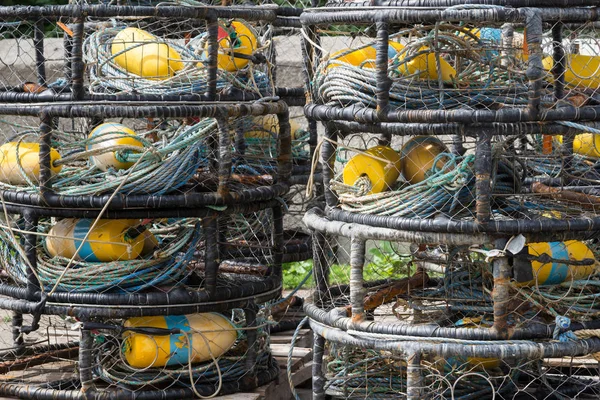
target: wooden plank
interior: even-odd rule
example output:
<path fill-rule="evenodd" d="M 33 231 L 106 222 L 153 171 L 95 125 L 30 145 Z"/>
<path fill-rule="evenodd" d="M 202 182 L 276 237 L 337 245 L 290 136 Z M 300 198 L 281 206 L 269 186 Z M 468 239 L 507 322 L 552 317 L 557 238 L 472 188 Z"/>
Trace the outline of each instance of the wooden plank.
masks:
<path fill-rule="evenodd" d="M 312 357 L 312 348 L 294 347 L 292 353 L 292 358 L 299 358 L 307 360 Z M 288 357 L 290 346 L 288 345 L 276 344 L 272 344 L 271 349 L 273 356 L 282 357 Z"/>
<path fill-rule="evenodd" d="M 301 385 L 311 379 L 312 379 L 312 369 L 313 363 L 311 360 L 296 372 L 292 374 L 292 382 L 294 387 Z"/>
<path fill-rule="evenodd" d="M 577 358 L 566 357 L 564 358 L 554 358 L 544 359 L 544 365 L 552 367 L 564 367 L 571 368 L 569 367 L 578 368 L 598 368 L 600 362 L 591 357 Z"/>

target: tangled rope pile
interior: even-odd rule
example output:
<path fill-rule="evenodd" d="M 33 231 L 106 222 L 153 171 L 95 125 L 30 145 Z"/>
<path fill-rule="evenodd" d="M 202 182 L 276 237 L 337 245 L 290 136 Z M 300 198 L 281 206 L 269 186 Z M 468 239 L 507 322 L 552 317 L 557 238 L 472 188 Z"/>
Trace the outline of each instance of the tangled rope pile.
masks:
<path fill-rule="evenodd" d="M 112 40 L 126 26 L 118 26 L 98 30 L 87 36 L 83 44 L 84 59 L 89 67 L 89 74 L 90 82 L 89 89 L 91 94 L 116 93 L 136 93 L 158 95 L 178 95 L 198 93 L 205 93 L 208 89 L 208 79 L 206 67 L 202 66 L 206 59 L 203 54 L 206 37 L 205 33 L 189 41 L 186 45 L 182 45 L 176 41 L 169 41 L 157 38 L 157 43 L 165 43 L 179 52 L 186 67 L 170 78 L 162 80 L 147 79 L 131 73 L 114 62 L 119 53 L 113 55 L 111 50 Z M 233 88 L 265 96 L 273 94 L 272 80 L 267 73 L 257 70 L 249 62 L 249 67 L 235 73 L 228 72 L 217 68 L 217 91 Z M 264 47 L 270 46 L 270 29 L 260 40 Z"/>
<path fill-rule="evenodd" d="M 150 229 L 160 243 L 153 253 L 144 258 L 127 261 L 116 261 L 104 263 L 79 261 L 66 271 L 65 270 L 71 259 L 58 256 L 51 258 L 45 250 L 38 251 L 37 272 L 43 287 L 49 290 L 58 283 L 57 290 L 67 292 L 101 292 L 110 290 L 120 292 L 136 292 L 161 285 L 176 286 L 182 284 L 191 273 L 187 268 L 187 264 L 191 261 L 201 239 L 201 224 L 184 220 L 164 225 L 158 224 Z M 14 280 L 23 284 L 27 282 L 27 265 L 19 251 L 20 243 L 16 242 L 10 234 L 4 230 L 0 230 L 0 253 L 5 262 L 5 270 Z"/>

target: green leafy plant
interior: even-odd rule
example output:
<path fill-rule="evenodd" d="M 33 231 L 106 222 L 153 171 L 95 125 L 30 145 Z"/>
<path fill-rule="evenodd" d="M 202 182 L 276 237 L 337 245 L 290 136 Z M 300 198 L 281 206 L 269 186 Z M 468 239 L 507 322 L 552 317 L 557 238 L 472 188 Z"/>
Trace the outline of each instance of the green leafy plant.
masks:
<path fill-rule="evenodd" d="M 410 257 L 399 254 L 390 242 L 380 242 L 378 246 L 369 250 L 373 261 L 365 265 L 363 273 L 363 277 L 367 281 L 377 280 L 389 278 L 398 278 L 405 277 L 408 273 L 408 265 L 410 261 Z M 285 289 L 292 289 L 297 287 L 311 270 L 313 263 L 311 259 L 304 261 L 283 264 L 283 280 Z M 333 264 L 330 268 L 330 282 L 338 284 L 350 283 L 350 266 L 346 264 Z M 314 287 L 314 280 L 311 276 L 303 287 Z"/>

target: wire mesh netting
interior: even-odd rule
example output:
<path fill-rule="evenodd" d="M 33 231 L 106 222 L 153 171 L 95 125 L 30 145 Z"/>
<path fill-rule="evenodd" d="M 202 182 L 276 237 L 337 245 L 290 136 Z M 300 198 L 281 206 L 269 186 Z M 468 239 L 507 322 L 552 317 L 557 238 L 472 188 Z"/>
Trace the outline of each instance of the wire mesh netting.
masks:
<path fill-rule="evenodd" d="M 48 393 L 63 393 L 79 399 L 83 392 L 96 391 L 108 396 L 113 392 L 135 396 L 143 391 L 173 398 L 178 395 L 189 398 L 247 390 L 271 380 L 279 373 L 279 367 L 270 354 L 268 328 L 265 310 L 257 312 L 251 309 L 233 309 L 217 313 L 204 313 L 175 316 L 139 317 L 120 320 L 113 319 L 84 324 L 70 317 L 43 316 L 37 331 L 26 336 L 17 333 L 11 338 L 11 314 L 5 314 L 2 342 L 2 372 L 5 393 L 12 389 L 12 394 L 28 398 L 43 398 Z M 32 323 L 29 318 L 18 316 L 26 324 Z"/>
<path fill-rule="evenodd" d="M 214 7 L 198 2 L 128 4 L 124 1 L 107 4 L 100 2 L 78 2 L 69 5 L 40 7 L 3 7 L 0 31 L 2 59 L 2 78 L 0 82 L 3 101 L 72 100 L 112 98 L 116 96 L 152 100 L 176 100 L 176 96 L 186 96 L 194 100 L 234 99 L 239 100 L 286 95 L 302 97 L 300 92 L 275 89 L 275 52 L 273 37 L 276 26 L 291 27 L 298 26 L 297 11 L 288 15 L 275 6 L 251 6 Z M 296 80 L 294 87 L 300 86 Z"/>
<path fill-rule="evenodd" d="M 480 238 L 462 246 L 437 244 L 430 239 L 417 240 L 412 244 L 401 239 L 402 235 L 396 231 L 330 221 L 311 210 L 305 219 L 310 229 L 316 229 L 313 244 L 315 251 L 314 273 L 317 287 L 305 309 L 315 333 L 327 339 L 323 361 L 323 380 L 312 387 L 316 396 L 325 393 L 337 398 L 470 398 L 474 395 L 486 398 L 596 398 L 600 389 L 597 378 L 598 292 L 599 277 L 596 241 L 532 242 L 509 242 L 502 251 L 489 250 L 494 246 L 474 242 L 487 240 Z M 319 338 L 315 346 L 315 361 L 319 364 L 321 343 Z"/>
<path fill-rule="evenodd" d="M 302 15 L 304 45 L 307 53 L 308 84 L 314 104 L 333 107 L 335 114 L 325 114 L 325 108 L 313 107 L 309 113 L 319 119 L 344 119 L 364 122 L 376 119 L 380 121 L 438 123 L 454 121 L 464 123 L 480 122 L 583 118 L 571 112 L 559 113 L 558 108 L 570 106 L 580 107 L 596 105 L 598 51 L 595 31 L 596 17 L 585 8 L 575 8 L 566 20 L 572 23 L 558 22 L 560 13 L 555 9 L 524 9 L 487 5 L 456 5 L 443 9 L 413 9 L 389 8 L 384 11 L 342 8 L 310 9 Z M 363 110 L 359 113 L 357 109 L 377 109 L 377 114 Z M 352 112 L 341 110 L 352 106 Z"/>
<path fill-rule="evenodd" d="M 207 194 L 219 192 L 220 196 L 239 195 L 250 190 L 256 193 L 247 200 L 271 199 L 279 191 L 275 188 L 285 182 L 284 175 L 289 174 L 290 138 L 280 138 L 280 118 L 275 114 L 225 118 L 205 118 L 192 115 L 184 118 L 152 117 L 135 119 L 121 118 L 43 118 L 41 123 L 33 118 L 19 118 L 8 116 L 3 119 L 2 127 L 7 143 L 2 145 L 2 173 L 0 187 L 6 191 L 35 195 L 47 190 L 65 198 L 124 195 L 151 196 Z M 302 152 L 305 136 L 301 131 L 294 144 Z M 124 106 L 120 111 L 123 116 L 136 111 L 134 106 Z M 43 151 L 50 153 L 48 159 L 39 158 Z M 182 200 L 180 206 L 194 201 Z M 44 146 L 49 144 L 49 150 L 44 150 Z"/>

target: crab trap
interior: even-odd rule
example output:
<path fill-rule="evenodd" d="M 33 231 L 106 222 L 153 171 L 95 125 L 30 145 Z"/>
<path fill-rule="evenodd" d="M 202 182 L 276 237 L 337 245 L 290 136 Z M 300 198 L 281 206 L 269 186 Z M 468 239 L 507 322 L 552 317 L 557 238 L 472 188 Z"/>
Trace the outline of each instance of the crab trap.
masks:
<path fill-rule="evenodd" d="M 386 2 L 367 9 L 361 2 L 332 3 L 330 7 L 306 10 L 301 17 L 310 97 L 305 116 L 322 121 L 326 132 L 319 142 L 326 208 L 310 210 L 303 220 L 313 233 L 315 293 L 303 306 L 316 335 L 313 398 L 492 398 L 597 398 L 600 388 L 594 371 L 599 343 L 598 294 L 598 179 L 596 75 L 598 55 L 595 11 L 582 2 L 549 2 L 566 8 L 524 8 L 535 4 L 458 4 L 448 0 L 425 5 L 409 2 Z"/>
<path fill-rule="evenodd" d="M 274 26 L 299 26 L 298 17 L 273 6 L 214 7 L 196 3 L 168 5 L 134 5 L 74 4 L 62 6 L 28 7 L 22 6 L 0 7 L 0 58 L 3 64 L 0 85 L 0 101 L 11 102 L 105 100 L 174 101 L 240 101 L 281 96 L 292 102 L 303 103 L 303 90 L 299 88 L 275 88 Z"/>

